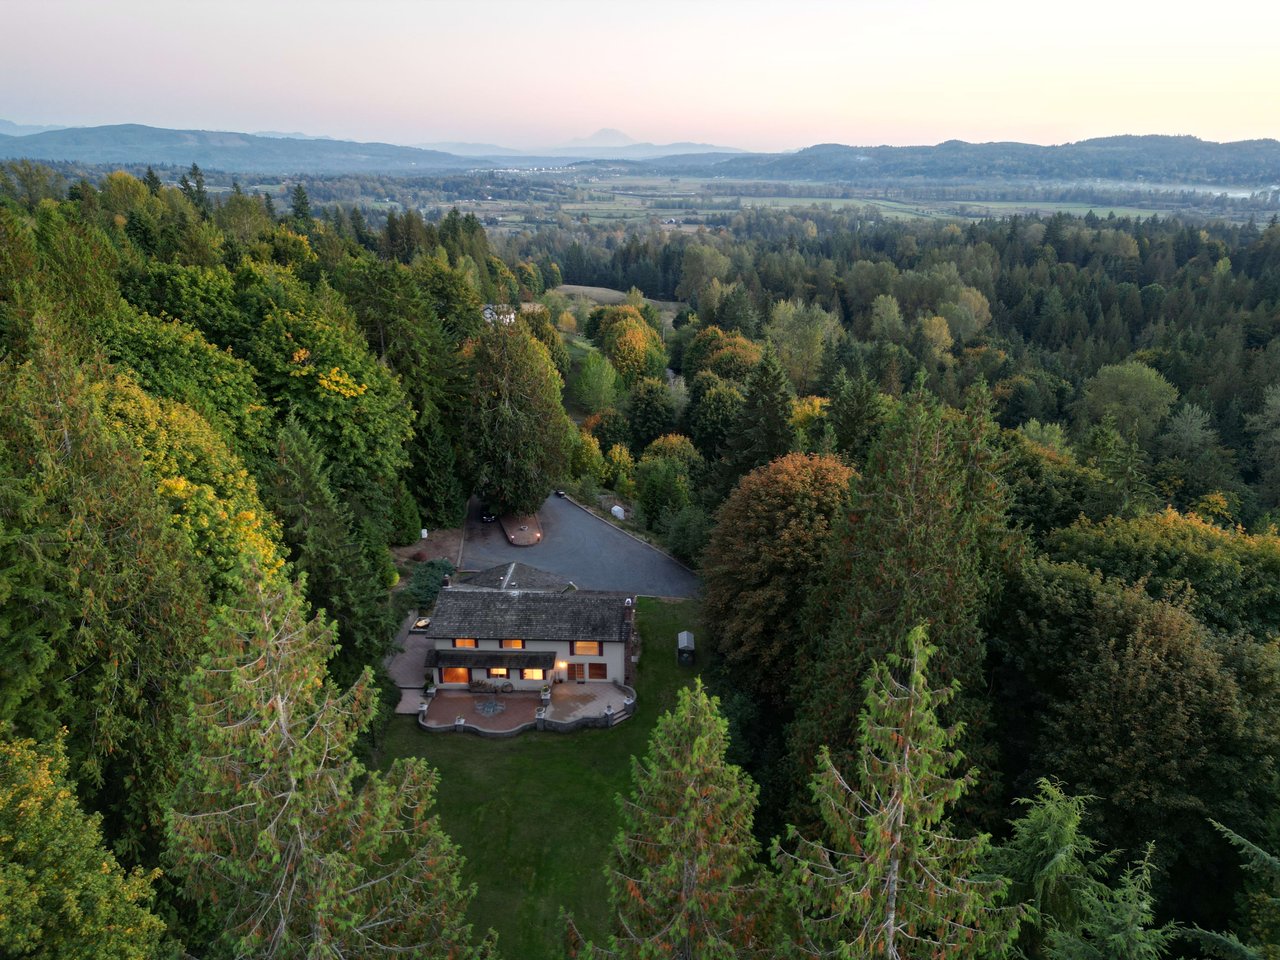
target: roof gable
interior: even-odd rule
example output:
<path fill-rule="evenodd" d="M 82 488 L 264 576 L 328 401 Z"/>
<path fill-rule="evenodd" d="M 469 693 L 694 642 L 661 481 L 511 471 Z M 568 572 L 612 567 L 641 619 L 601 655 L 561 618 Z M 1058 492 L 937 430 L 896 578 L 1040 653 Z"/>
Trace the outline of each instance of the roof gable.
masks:
<path fill-rule="evenodd" d="M 426 636 L 438 639 L 467 638 L 583 641 L 588 640 L 626 642 L 630 629 L 629 615 L 634 613 L 634 599 L 611 594 L 584 592 L 560 594 L 514 591 L 479 590 L 456 590 L 449 588 L 440 592 Z"/>

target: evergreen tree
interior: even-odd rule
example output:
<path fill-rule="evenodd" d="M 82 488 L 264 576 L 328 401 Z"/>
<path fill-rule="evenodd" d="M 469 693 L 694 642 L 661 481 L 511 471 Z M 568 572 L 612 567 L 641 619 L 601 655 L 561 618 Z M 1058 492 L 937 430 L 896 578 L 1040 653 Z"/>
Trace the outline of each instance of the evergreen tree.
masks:
<path fill-rule="evenodd" d="M 860 682 L 873 662 L 898 647 L 901 637 L 916 624 L 928 622 L 938 653 L 932 664 L 941 682 L 959 681 L 962 691 L 943 719 L 966 721 L 964 745 L 971 757 L 984 757 L 987 705 L 983 697 L 985 644 L 977 617 L 996 580 L 996 570 L 1012 547 L 1004 519 L 1005 495 L 997 473 L 997 452 L 987 393 L 975 392 L 964 414 L 944 407 L 919 383 L 886 422 L 871 447 L 862 474 L 853 481 L 850 508 L 836 525 L 823 572 L 811 591 L 806 618 L 810 640 L 797 679 L 798 720 L 792 730 L 793 754 L 801 764 L 826 744 L 839 768 L 849 765 L 859 737 L 846 701 L 849 682 Z"/>
<path fill-rule="evenodd" d="M 615 930 L 606 949 L 585 945 L 584 955 L 652 960 L 684 958 L 735 960 L 759 953 L 766 955 L 770 903 L 756 876 L 755 857 L 758 846 L 751 833 L 757 789 L 739 768 L 725 762 L 729 730 L 713 699 L 696 680 L 694 687 L 679 690 L 676 707 L 657 720 L 644 760 L 632 759 L 632 793 L 627 799 L 618 798 L 623 821 L 605 871 Z M 583 946 L 570 919 L 570 940 Z"/>
<path fill-rule="evenodd" d="M 731 487 L 733 482 L 746 473 L 792 451 L 796 442 L 795 431 L 791 421 L 791 409 L 794 393 L 776 353 L 768 346 L 747 382 L 745 400 L 725 458 L 724 478 L 726 487 Z"/>
<path fill-rule="evenodd" d="M 902 651 L 875 663 L 863 686 L 865 701 L 859 720 L 859 741 L 849 780 L 837 769 L 827 748 L 821 748 L 811 790 L 823 824 L 817 837 L 803 837 L 794 827 L 788 830 L 791 852 L 775 841 L 773 850 L 789 905 L 796 916 L 794 946 L 801 956 L 839 957 L 843 960 L 939 958 L 985 960 L 1005 955 L 1018 925 L 1018 910 L 1002 906 L 1008 882 L 983 877 L 982 865 L 990 843 L 985 834 L 959 838 L 947 818 L 948 811 L 976 781 L 973 769 L 956 774 L 964 756 L 954 748 L 959 729 L 942 725 L 936 712 L 955 695 L 956 684 L 940 690 L 930 687 L 928 668 L 934 650 L 927 642 L 923 627 L 908 632 Z"/>
<path fill-rule="evenodd" d="M 856 465 L 864 462 L 872 441 L 886 416 L 885 404 L 875 386 L 863 372 L 852 381 L 843 370 L 839 369 L 834 378 L 827 417 L 832 426 L 836 450 Z"/>
<path fill-rule="evenodd" d="M 341 694 L 325 676 L 325 661 L 334 648 L 333 631 L 318 619 L 304 622 L 304 605 L 289 591 L 269 595 L 253 580 L 238 608 L 226 610 L 215 627 L 222 647 L 193 674 L 187 687 L 193 703 L 187 726 L 192 752 L 174 791 L 169 828 L 171 871 L 203 916 L 216 919 L 220 950 L 237 957 L 284 958 L 402 955 L 453 960 L 477 956 L 464 915 L 473 891 L 460 883 L 461 858 L 430 812 L 437 777 L 419 760 L 399 761 L 385 773 L 368 773 L 353 755 L 356 738 L 369 724 L 376 709 L 368 670 L 350 691 Z"/>
<path fill-rule="evenodd" d="M 324 457 L 295 416 L 291 416 L 278 433 L 275 467 L 269 492 L 270 503 L 282 521 L 295 572 L 304 578 L 307 598 L 313 607 L 324 610 L 337 625 L 341 651 L 329 667 L 337 683 L 347 686 L 355 680 L 366 666 L 377 664 L 385 653 L 393 629 L 378 570 L 368 562 L 350 513 L 333 491 Z"/>
<path fill-rule="evenodd" d="M 162 188 L 162 184 L 160 179 L 151 166 L 149 165 L 146 170 L 145 176 L 143 181 L 149 193 L 153 196 L 158 196 Z"/>
<path fill-rule="evenodd" d="M 1147 858 L 1124 871 L 1115 887 L 1099 883 L 1086 886 L 1082 892 L 1083 915 L 1077 929 L 1054 929 L 1050 932 L 1045 955 L 1048 960 L 1159 960 L 1166 955 L 1179 932 L 1175 923 L 1154 927 L 1155 901 L 1151 891 L 1150 849 Z"/>
<path fill-rule="evenodd" d="M 298 182 L 291 193 L 291 215 L 296 225 L 305 230 L 309 229 L 312 225 L 312 214 L 308 195 L 303 184 Z"/>
<path fill-rule="evenodd" d="M 470 402 L 464 408 L 461 434 L 468 442 L 459 449 L 476 494 L 491 499 L 500 510 L 531 514 L 539 508 L 555 484 L 567 474 L 574 426 L 565 414 L 561 400 L 562 383 L 546 349 L 522 324 L 487 323 L 465 349 L 471 386 Z"/>
<path fill-rule="evenodd" d="M 201 219 L 207 219 L 212 211 L 203 173 L 194 161 L 188 172 L 181 177 L 179 183 L 181 192 L 195 209 Z"/>
<path fill-rule="evenodd" d="M 1100 960 L 1109 957 L 1149 960 L 1162 956 L 1176 929 L 1172 923 L 1154 929 L 1150 890 L 1150 848 L 1142 861 L 1125 870 L 1113 886 L 1105 882 L 1114 855 L 1098 853 L 1098 844 L 1084 832 L 1083 823 L 1089 798 L 1069 795 L 1056 781 L 1040 779 L 1035 799 L 1018 801 L 1028 807 L 1027 815 L 1012 823 L 1012 837 L 992 853 L 989 864 L 996 873 L 1011 880 L 1010 897 L 1026 906 L 1027 917 L 1019 932 L 1018 950 L 1031 960 Z"/>
<path fill-rule="evenodd" d="M 1250 875 L 1254 885 L 1245 898 L 1246 906 L 1244 921 L 1246 943 L 1235 933 L 1210 932 L 1196 928 L 1191 934 L 1211 955 L 1227 960 L 1277 960 L 1280 956 L 1280 858 L 1214 821 L 1213 826 L 1234 846 L 1243 859 L 1245 871 Z"/>

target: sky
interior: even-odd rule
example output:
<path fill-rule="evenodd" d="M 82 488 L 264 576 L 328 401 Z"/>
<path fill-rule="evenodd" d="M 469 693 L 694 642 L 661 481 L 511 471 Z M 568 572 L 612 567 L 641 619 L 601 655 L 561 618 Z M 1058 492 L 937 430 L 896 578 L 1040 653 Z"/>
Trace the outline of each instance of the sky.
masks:
<path fill-rule="evenodd" d="M 1280 136 L 1280 2 L 1085 0 L 1061 3 L 995 0 L 773 0 L 593 0 L 218 0 L 0 0 L 0 118 L 24 124 L 93 125 L 115 123 L 252 132 L 270 130 L 407 144 L 455 141 L 495 143 L 525 149 L 558 145 L 608 127 L 654 144 L 689 140 L 771 152 L 826 142 L 854 144 L 933 144 L 949 139 L 1059 143 L 1124 133 L 1188 134 L 1219 141 Z"/>

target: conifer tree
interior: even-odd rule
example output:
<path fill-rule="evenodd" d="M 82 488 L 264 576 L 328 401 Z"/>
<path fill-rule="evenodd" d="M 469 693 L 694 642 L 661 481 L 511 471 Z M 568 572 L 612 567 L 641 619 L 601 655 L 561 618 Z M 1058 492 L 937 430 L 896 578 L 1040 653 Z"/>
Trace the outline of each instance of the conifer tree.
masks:
<path fill-rule="evenodd" d="M 961 694 L 944 709 L 944 721 L 965 720 L 964 747 L 971 756 L 982 756 L 987 708 L 982 696 L 985 642 L 977 619 L 1002 555 L 1011 549 L 1004 518 L 1005 494 L 996 470 L 995 432 L 985 391 L 974 393 L 964 414 L 944 407 L 919 383 L 886 422 L 872 446 L 862 473 L 852 481 L 850 507 L 836 524 L 819 584 L 812 590 L 806 616 L 811 638 L 804 667 L 797 671 L 797 721 L 792 730 L 793 756 L 804 766 L 825 743 L 840 769 L 850 763 L 859 735 L 847 703 L 849 682 L 860 683 L 873 662 L 898 648 L 902 636 L 915 625 L 927 622 L 938 651 L 932 666 L 940 682 L 960 681 Z"/>
<path fill-rule="evenodd" d="M 149 193 L 153 196 L 158 196 L 162 187 L 162 182 L 151 166 L 148 166 L 143 181 Z"/>
<path fill-rule="evenodd" d="M 776 354 L 770 345 L 752 372 L 747 382 L 745 400 L 733 434 L 729 439 L 729 447 L 725 461 L 726 489 L 746 473 L 792 451 L 796 442 L 795 431 L 791 421 L 791 409 L 794 391 Z"/>
<path fill-rule="evenodd" d="M 906 635 L 903 653 L 892 653 L 874 665 L 864 684 L 865 703 L 859 719 L 860 739 L 849 779 L 833 763 L 830 751 L 821 747 L 811 789 L 823 823 L 817 837 L 804 837 L 793 827 L 788 829 L 791 851 L 775 841 L 773 851 L 795 926 L 794 947 L 801 956 L 838 957 L 842 960 L 993 959 L 1005 955 L 1017 925 L 1017 910 L 1001 906 L 1008 882 L 983 877 L 981 865 L 990 844 L 987 835 L 956 836 L 947 818 L 948 811 L 976 781 L 974 770 L 956 771 L 965 758 L 954 746 L 960 730 L 942 725 L 936 711 L 954 696 L 957 685 L 934 690 L 929 683 L 929 663 L 934 651 L 919 626 Z"/>
<path fill-rule="evenodd" d="M 663 957 L 726 960 L 748 956 L 764 948 L 769 916 L 768 898 L 755 877 L 754 860 L 758 848 L 751 831 L 758 789 L 738 767 L 725 762 L 729 730 L 716 701 L 697 680 L 693 688 L 680 689 L 676 706 L 657 721 L 644 760 L 632 759 L 632 794 L 619 799 L 623 819 L 606 872 L 615 930 L 606 949 L 582 944 L 570 919 L 570 941 L 583 948 L 583 956 L 658 960 Z"/>
<path fill-rule="evenodd" d="M 1047 960 L 1159 960 L 1166 955 L 1179 929 L 1173 922 L 1154 927 L 1155 899 L 1151 891 L 1151 849 L 1148 848 L 1146 859 L 1124 870 L 1114 888 L 1097 882 L 1083 888 L 1083 918 L 1076 929 L 1053 929 L 1049 936 L 1046 953 Z"/>
<path fill-rule="evenodd" d="M 305 576 L 307 598 L 314 608 L 323 609 L 337 625 L 341 651 L 329 668 L 340 685 L 353 683 L 365 666 L 379 662 L 391 632 L 388 610 L 378 573 L 366 556 L 348 508 L 339 500 L 330 483 L 329 470 L 323 455 L 296 417 L 291 416 L 280 430 L 269 498 L 283 525 L 296 573 Z"/>
<path fill-rule="evenodd" d="M 324 664 L 334 647 L 332 630 L 319 619 L 305 621 L 305 607 L 290 590 L 268 595 L 253 578 L 239 609 L 226 610 L 216 627 L 223 648 L 195 671 L 187 687 L 193 703 L 187 725 L 192 753 L 174 792 L 169 832 L 172 873 L 204 916 L 217 919 L 221 948 L 237 956 L 292 958 L 398 955 L 455 960 L 477 957 L 464 916 L 473 892 L 459 881 L 461 858 L 430 812 L 437 776 L 419 760 L 398 761 L 387 773 L 368 773 L 353 755 L 357 736 L 367 727 L 376 708 L 369 672 L 343 694 L 325 676 Z"/>
<path fill-rule="evenodd" d="M 836 372 L 832 387 L 828 419 L 833 428 L 836 451 L 855 464 L 864 463 L 872 441 L 886 416 L 884 404 L 874 384 L 861 371 L 857 379 L 850 379 L 842 368 Z"/>
<path fill-rule="evenodd" d="M 1212 932 L 1195 928 L 1192 935 L 1212 956 L 1230 960 L 1277 960 L 1280 956 L 1280 858 L 1220 824 L 1212 821 L 1213 825 L 1236 849 L 1244 861 L 1244 869 L 1252 881 L 1244 898 L 1244 941 L 1234 932 Z"/>
<path fill-rule="evenodd" d="M 307 229 L 312 225 L 312 216 L 308 194 L 303 184 L 298 182 L 291 193 L 291 214 L 294 221 L 300 228 Z"/>

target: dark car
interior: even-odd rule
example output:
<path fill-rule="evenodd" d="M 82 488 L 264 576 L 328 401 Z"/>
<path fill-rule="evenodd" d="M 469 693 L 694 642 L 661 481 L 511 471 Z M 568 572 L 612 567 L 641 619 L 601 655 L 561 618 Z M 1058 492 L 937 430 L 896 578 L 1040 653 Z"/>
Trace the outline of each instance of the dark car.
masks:
<path fill-rule="evenodd" d="M 489 511 L 484 511 L 480 517 L 482 523 L 493 523 L 496 519 L 496 515 Z"/>
<path fill-rule="evenodd" d="M 555 492 L 555 496 L 560 498 L 564 498 L 567 496 L 566 492 L 562 489 L 556 489 Z"/>

